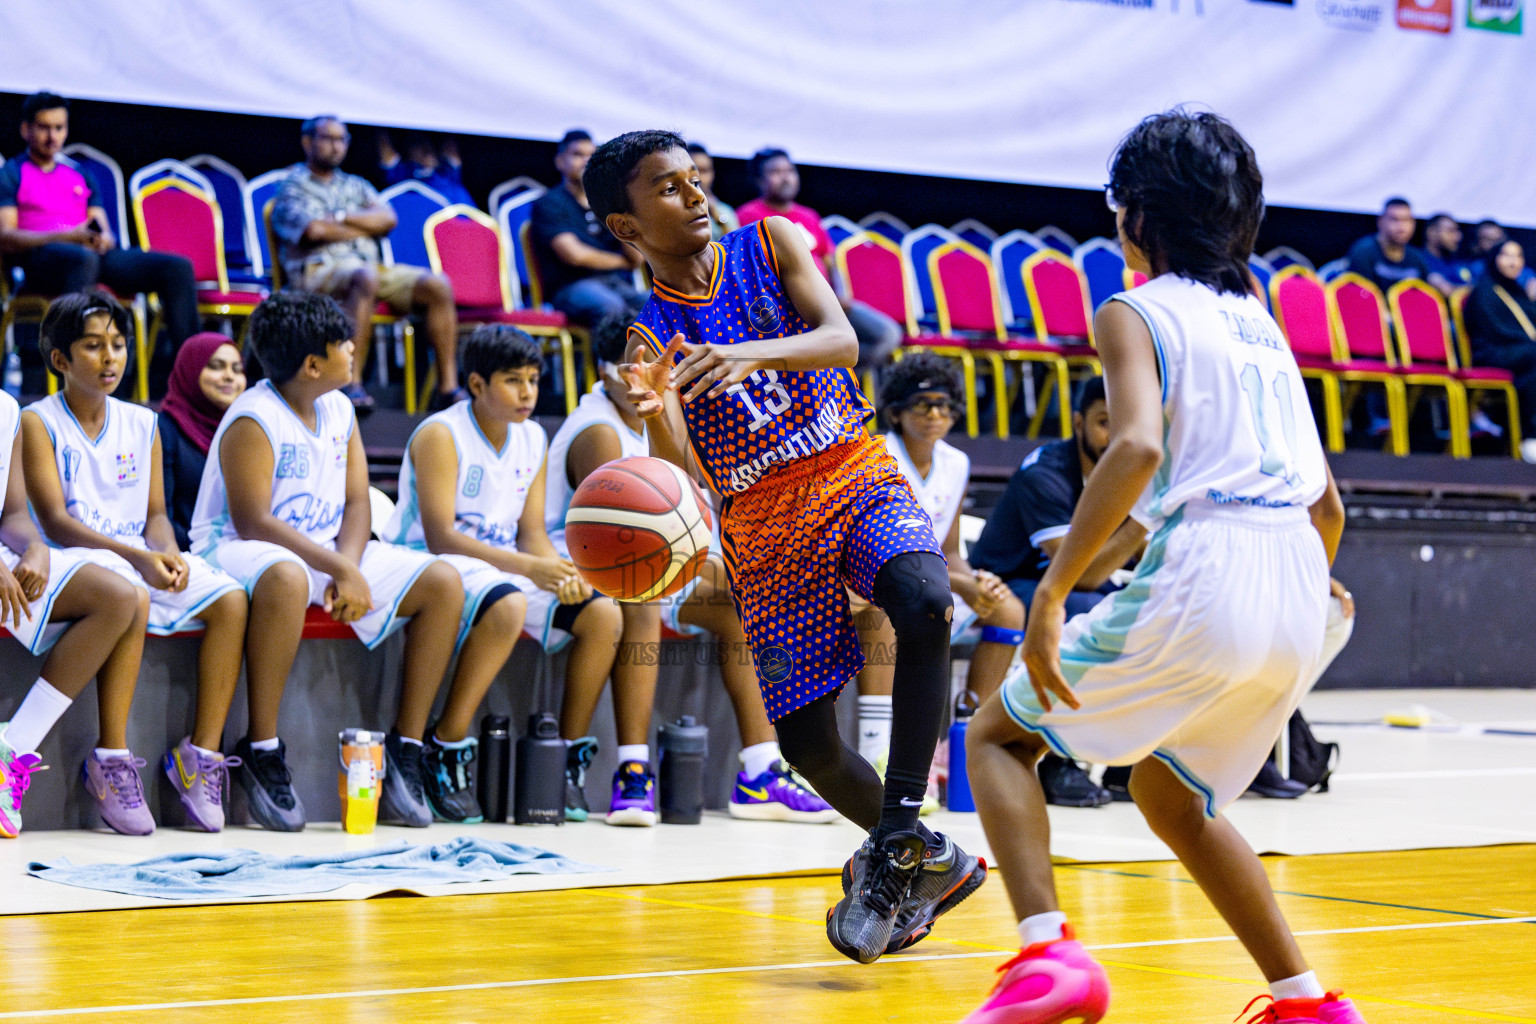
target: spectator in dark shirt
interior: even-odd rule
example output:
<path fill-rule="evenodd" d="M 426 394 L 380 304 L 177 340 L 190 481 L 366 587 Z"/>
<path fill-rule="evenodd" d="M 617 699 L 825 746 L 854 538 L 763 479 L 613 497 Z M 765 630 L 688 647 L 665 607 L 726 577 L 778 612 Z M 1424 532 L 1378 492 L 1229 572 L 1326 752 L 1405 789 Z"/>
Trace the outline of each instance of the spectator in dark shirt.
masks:
<path fill-rule="evenodd" d="M 717 240 L 725 234 L 740 227 L 740 223 L 735 210 L 716 196 L 713 191 L 715 171 L 712 157 L 701 143 L 691 141 L 687 147 L 698 171 L 700 186 L 707 195 L 711 226 L 712 238 Z"/>
<path fill-rule="evenodd" d="M 1497 221 L 1485 220 L 1476 225 L 1470 267 L 1474 280 L 1483 273 L 1493 252 L 1508 240 L 1508 233 Z M 1536 300 L 1536 271 L 1527 264 L 1518 276 L 1518 282 L 1532 300 Z"/>
<path fill-rule="evenodd" d="M 595 148 L 591 136 L 581 129 L 567 132 L 558 145 L 555 163 L 563 182 L 535 201 L 531 214 L 531 230 L 546 301 L 577 323 L 589 325 L 608 315 L 619 314 L 644 302 L 634 285 L 633 272 L 640 262 L 639 251 L 621 244 L 598 219 L 588 205 L 582 179 L 586 164 Z"/>
<path fill-rule="evenodd" d="M 1044 445 L 1031 453 L 1010 480 L 1000 501 L 989 516 L 979 539 L 969 552 L 971 565 L 999 576 L 1028 608 L 1050 559 L 1064 539 L 1085 483 L 1108 443 L 1109 423 L 1102 377 L 1085 382 L 1073 414 L 1073 438 Z M 1145 540 L 1146 530 L 1129 518 L 1105 545 L 1066 602 L 1068 616 L 1087 611 L 1117 588 L 1111 575 L 1135 558 Z"/>
<path fill-rule="evenodd" d="M 181 551 L 190 550 L 189 530 L 210 443 L 227 408 L 246 388 L 247 380 L 240 352 L 227 336 L 207 331 L 190 337 L 178 351 L 159 416 L 165 501 Z"/>
<path fill-rule="evenodd" d="M 1461 245 L 1463 234 L 1458 222 L 1449 213 L 1437 213 L 1427 220 L 1425 230 L 1425 256 L 1429 271 L 1426 280 L 1448 297 L 1457 288 L 1471 283 L 1472 273 L 1465 263 L 1458 258 L 1458 251 Z"/>
<path fill-rule="evenodd" d="M 1523 420 L 1524 440 L 1520 448 L 1526 462 L 1536 462 L 1536 304 L 1519 283 L 1521 271 L 1526 269 L 1523 250 L 1518 242 L 1507 240 L 1486 256 L 1485 267 L 1467 302 L 1465 319 L 1474 365 L 1504 368 L 1512 373 Z"/>
<path fill-rule="evenodd" d="M 435 191 L 451 204 L 474 205 L 473 199 L 461 180 L 462 163 L 456 141 L 446 136 L 438 143 L 425 133 L 413 133 L 402 136 L 403 157 L 396 149 L 389 132 L 381 130 L 378 135 L 379 164 L 387 187 L 410 179 Z"/>
<path fill-rule="evenodd" d="M 69 132 L 69 100 L 45 91 L 26 98 L 20 131 L 28 149 L 0 167 L 0 253 L 25 271 L 27 288 L 47 295 L 85 290 L 99 283 L 121 294 L 155 293 L 159 298 L 169 341 L 176 347 L 199 328 L 192 263 L 180 255 L 119 248 L 99 198 L 99 187 L 85 171 L 61 152 Z"/>
<path fill-rule="evenodd" d="M 800 186 L 798 169 L 783 149 L 764 149 L 752 156 L 749 171 L 760 192 L 760 197 L 745 203 L 737 210 L 740 223 L 745 226 L 769 216 L 782 216 L 799 227 L 823 275 L 830 281 L 834 281 L 833 268 L 834 247 L 816 211 L 797 202 Z M 892 354 L 902 343 L 904 328 L 889 317 L 869 305 L 853 300 L 839 292 L 839 299 L 856 334 L 859 347 L 858 372 L 889 363 Z"/>
<path fill-rule="evenodd" d="M 1398 282 L 1409 279 L 1428 280 L 1430 269 L 1423 252 L 1410 244 L 1417 226 L 1407 199 L 1395 197 L 1387 201 L 1378 219 L 1378 230 L 1375 235 L 1360 239 L 1350 249 L 1347 255 L 1348 270 L 1373 282 L 1384 294 Z"/>

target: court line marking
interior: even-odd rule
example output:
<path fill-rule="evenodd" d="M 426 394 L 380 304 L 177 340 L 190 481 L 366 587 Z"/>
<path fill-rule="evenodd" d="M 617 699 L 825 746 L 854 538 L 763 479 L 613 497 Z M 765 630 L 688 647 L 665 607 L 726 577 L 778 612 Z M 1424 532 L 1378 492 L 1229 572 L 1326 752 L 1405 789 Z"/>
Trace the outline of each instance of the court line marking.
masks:
<path fill-rule="evenodd" d="M 1390 771 L 1347 773 L 1333 773 L 1332 780 L 1369 781 L 1430 780 L 1525 776 L 1536 776 L 1536 767 L 1524 766 L 1486 769 L 1454 769 L 1411 771 Z"/>
<path fill-rule="evenodd" d="M 185 1001 L 11 1011 L 0 1012 L 0 1020 L 125 1013 L 284 1003 L 296 1003 L 540 987 L 571 984 L 611 982 L 829 968 L 853 967 L 852 961 L 843 959 L 789 963 L 561 977 L 383 989 L 288 994 Z M 1536 916 L 1411 924 L 1298 932 L 1302 936 L 1311 936 L 1479 926 L 1536 922 Z M 1462 1008 L 1350 994 L 1356 1001 L 1430 1010 L 1516 1024 L 1536 1024 L 1536 1019 Z M 1252 979 L 1233 978 L 1103 959 L 1104 965 L 1138 971 L 1253 986 Z M 1009 950 L 990 949 L 983 952 L 907 954 L 876 962 L 885 965 L 994 957 Z M 1230 936 L 1129 943 L 1088 945 L 1084 948 L 1096 951 L 1236 940 Z"/>

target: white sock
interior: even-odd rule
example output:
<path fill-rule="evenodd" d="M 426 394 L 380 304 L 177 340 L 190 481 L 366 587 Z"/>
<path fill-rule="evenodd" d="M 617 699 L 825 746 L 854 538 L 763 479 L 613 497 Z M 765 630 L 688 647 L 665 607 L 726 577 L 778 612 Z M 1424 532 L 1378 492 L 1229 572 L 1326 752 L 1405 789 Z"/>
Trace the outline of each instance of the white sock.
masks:
<path fill-rule="evenodd" d="M 1302 974 L 1273 982 L 1269 985 L 1272 996 L 1278 1001 L 1288 999 L 1316 999 L 1325 997 L 1325 992 L 1316 977 L 1315 972 L 1310 970 Z"/>
<path fill-rule="evenodd" d="M 468 737 L 457 741 L 444 741 L 434 733 L 433 738 L 435 743 L 440 747 L 446 749 L 463 749 L 468 747 L 475 741 Z"/>
<path fill-rule="evenodd" d="M 72 705 L 72 700 L 60 692 L 43 679 L 38 678 L 4 730 L 4 741 L 17 753 L 34 752 L 61 716 Z"/>
<path fill-rule="evenodd" d="M 99 747 L 94 749 L 94 754 L 98 760 L 104 760 L 116 758 L 127 758 L 131 756 L 131 751 L 127 749 L 101 748 Z"/>
<path fill-rule="evenodd" d="M 891 717 L 891 695 L 860 695 L 857 700 L 859 739 L 858 748 L 859 755 L 872 764 L 888 751 L 890 743 Z"/>
<path fill-rule="evenodd" d="M 419 739 L 415 739 L 408 737 L 401 736 L 400 738 L 403 743 L 419 746 L 423 746 L 423 741 Z"/>
<path fill-rule="evenodd" d="M 1064 938 L 1064 927 L 1068 920 L 1063 912 L 1055 911 L 1042 913 L 1028 917 L 1019 922 L 1017 930 L 1022 942 L 1025 947 L 1041 943 L 1050 943 Z"/>
<path fill-rule="evenodd" d="M 776 741 L 767 741 L 744 748 L 739 754 L 745 776 L 754 780 L 772 768 L 782 757 L 779 745 Z"/>
<path fill-rule="evenodd" d="M 649 751 L 648 744 L 618 744 L 616 754 L 619 765 L 631 762 L 638 762 L 649 768 Z"/>
<path fill-rule="evenodd" d="M 190 744 L 194 750 L 200 754 L 210 758 L 218 758 L 222 756 L 220 752 L 212 750 L 208 750 L 200 747 L 194 744 Z"/>
<path fill-rule="evenodd" d="M 250 745 L 253 750 L 260 751 L 273 751 L 277 750 L 281 742 L 279 737 L 275 736 L 270 739 L 251 741 Z"/>

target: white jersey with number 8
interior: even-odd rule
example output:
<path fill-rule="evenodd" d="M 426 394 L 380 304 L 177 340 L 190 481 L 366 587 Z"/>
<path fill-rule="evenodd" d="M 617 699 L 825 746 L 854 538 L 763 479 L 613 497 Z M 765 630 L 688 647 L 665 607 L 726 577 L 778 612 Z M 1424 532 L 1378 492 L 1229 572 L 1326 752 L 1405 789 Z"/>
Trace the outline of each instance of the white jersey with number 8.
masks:
<path fill-rule="evenodd" d="M 1302 379 L 1283 333 L 1262 302 L 1250 294 L 1219 293 L 1205 285 L 1167 273 L 1138 288 L 1114 296 L 1142 316 L 1152 335 L 1161 379 L 1164 420 L 1164 461 L 1136 508 L 1135 517 L 1153 530 L 1189 500 L 1239 507 L 1308 507 L 1320 498 L 1326 486 L 1325 459 Z"/>

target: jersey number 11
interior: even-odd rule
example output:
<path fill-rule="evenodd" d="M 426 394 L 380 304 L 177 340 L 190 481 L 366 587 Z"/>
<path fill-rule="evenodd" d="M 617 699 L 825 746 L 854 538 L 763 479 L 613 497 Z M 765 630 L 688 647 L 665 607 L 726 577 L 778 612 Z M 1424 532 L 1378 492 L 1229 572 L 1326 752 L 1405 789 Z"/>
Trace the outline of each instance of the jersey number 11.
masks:
<path fill-rule="evenodd" d="M 1265 475 L 1280 477 L 1293 486 L 1298 479 L 1295 467 L 1296 429 L 1290 376 L 1282 371 L 1275 375 L 1272 388 L 1278 407 L 1278 420 L 1282 437 L 1276 438 L 1273 431 L 1274 421 L 1268 405 L 1268 397 L 1258 365 L 1246 364 L 1240 375 L 1240 382 L 1248 398 L 1262 451 L 1260 471 Z"/>

